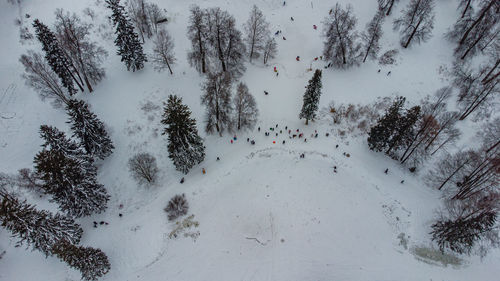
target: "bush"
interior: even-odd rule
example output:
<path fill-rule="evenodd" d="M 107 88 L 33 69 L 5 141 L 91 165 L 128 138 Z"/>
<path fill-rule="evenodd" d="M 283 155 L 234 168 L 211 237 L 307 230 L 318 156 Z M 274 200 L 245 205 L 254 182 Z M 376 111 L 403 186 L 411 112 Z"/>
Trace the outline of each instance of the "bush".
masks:
<path fill-rule="evenodd" d="M 128 163 L 129 169 L 132 175 L 140 184 L 145 183 L 150 184 L 154 184 L 157 178 L 158 170 L 155 157 L 148 153 L 137 153 L 134 157 L 130 158 Z"/>
<path fill-rule="evenodd" d="M 391 65 L 396 63 L 396 56 L 397 56 L 399 52 L 397 49 L 394 49 L 390 50 L 385 53 L 380 57 L 379 62 L 380 65 Z"/>
<path fill-rule="evenodd" d="M 180 195 L 177 195 L 172 198 L 169 202 L 167 206 L 164 210 L 168 213 L 168 217 L 169 221 L 175 220 L 177 218 L 187 214 L 189 207 L 189 206 L 184 194 Z"/>

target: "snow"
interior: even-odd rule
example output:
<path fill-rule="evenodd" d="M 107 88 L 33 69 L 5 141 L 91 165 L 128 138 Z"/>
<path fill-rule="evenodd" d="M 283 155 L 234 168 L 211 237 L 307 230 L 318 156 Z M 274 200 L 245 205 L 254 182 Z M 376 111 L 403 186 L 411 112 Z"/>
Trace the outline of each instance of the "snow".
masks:
<path fill-rule="evenodd" d="M 420 261 L 413 253 L 414 247 L 431 247 L 429 230 L 442 194 L 422 183 L 423 173 L 413 175 L 383 155 L 368 150 L 365 137 L 339 138 L 327 117 L 305 126 L 298 118 L 305 86 L 314 73 L 306 70 L 310 67 L 323 69 L 324 62 L 312 60 L 322 54 L 321 22 L 335 2 L 290 0 L 282 7 L 282 1 L 268 0 L 152 1 L 167 9 L 169 20 L 167 27 L 174 41 L 177 62 L 173 67 L 174 75 L 155 72 L 149 62 L 141 72 L 128 72 L 116 54 L 111 27 L 105 18 L 110 12 L 103 8 L 103 1 L 25 0 L 21 10 L 5 1 L 0 2 L 1 61 L 0 66 L 0 115 L 5 118 L 0 119 L 0 171 L 14 173 L 20 168 L 31 167 L 34 155 L 40 150 L 39 125 L 48 124 L 69 132 L 64 110 L 52 108 L 49 102 L 42 102 L 20 77 L 24 70 L 17 59 L 28 49 L 39 48 L 37 43 L 20 44 L 14 20 L 20 15 L 31 14 L 31 19 L 23 19 L 26 26 L 36 18 L 52 27 L 55 8 L 61 8 L 79 13 L 86 7 L 91 7 L 97 14 L 95 25 L 112 36 L 104 40 L 99 32 L 92 35 L 110 53 L 105 63 L 107 78 L 96 86 L 93 95 L 79 94 L 106 125 L 115 146 L 114 153 L 99 164 L 99 179 L 111 196 L 107 212 L 78 220 L 84 230 L 82 245 L 101 248 L 110 258 L 111 271 L 100 280 L 497 280 L 500 273 L 500 252 L 494 251 L 482 261 L 475 257 L 461 256 L 462 265 L 454 266 Z M 204 135 L 204 109 L 200 103 L 202 77 L 187 64 L 186 53 L 191 46 L 185 34 L 190 4 L 199 4 L 202 8 L 220 6 L 234 15 L 241 30 L 253 4 L 262 9 L 273 31 L 282 30 L 278 43 L 278 56 L 265 66 L 259 61 L 249 65 L 242 79 L 256 98 L 260 116 L 257 124 L 263 131 L 240 132 L 236 143 L 230 144 L 231 136 Z M 381 53 L 396 48 L 400 50 L 397 65 L 381 67 L 374 61 L 346 70 L 324 70 L 320 109 L 331 103 L 370 103 L 380 96 L 404 95 L 412 104 L 448 83 L 438 69 L 451 64 L 451 45 L 442 35 L 457 17 L 456 1 L 436 1 L 436 20 L 432 38 L 426 43 L 403 50 L 399 45 L 399 35 L 392 30 L 392 20 L 409 1 L 401 1 L 384 24 Z M 206 160 L 185 176 L 176 171 L 168 157 L 166 137 L 161 135 L 161 107 L 169 94 L 178 94 L 192 111 L 207 148 Z M 41 253 L 14 247 L 15 241 L 4 228 L 0 228 L 0 251 L 7 251 L 0 261 L 0 280 L 79 280 L 81 275 L 54 257 L 45 258 Z M 168 220 L 163 208 L 175 194 L 186 194 L 190 207 L 189 213 L 201 225 L 187 231 L 200 231 L 198 239 L 188 237 L 167 238 L 176 225 Z M 138 186 L 128 172 L 127 162 L 136 152 L 149 152 L 157 158 L 161 174 L 155 187 Z M 341 4 L 351 3 L 358 18 L 357 30 L 362 31 L 375 12 L 376 1 L 345 1 Z M 26 195 L 30 201 L 53 211 L 58 210 L 44 198 Z M 284 126 L 302 131 L 308 139 L 289 139 Z M 267 138 L 263 132 L 276 125 L 285 133 L 275 138 L 275 131 Z M 161 106 L 148 112 L 140 108 L 149 101 Z M 408 250 L 400 243 L 400 232 L 408 236 Z M 110 224 L 93 228 L 93 221 L 106 221 Z M 320 133 L 317 139 L 309 137 L 315 129 Z M 144 50 L 151 54 L 152 47 L 149 41 Z M 255 147 L 246 142 L 247 137 L 256 141 Z M 280 73 L 277 78 L 273 70 L 275 65 Z M 472 130 L 473 124 L 467 123 L 465 129 Z M 183 185 L 178 182 L 184 176 L 186 180 Z"/>

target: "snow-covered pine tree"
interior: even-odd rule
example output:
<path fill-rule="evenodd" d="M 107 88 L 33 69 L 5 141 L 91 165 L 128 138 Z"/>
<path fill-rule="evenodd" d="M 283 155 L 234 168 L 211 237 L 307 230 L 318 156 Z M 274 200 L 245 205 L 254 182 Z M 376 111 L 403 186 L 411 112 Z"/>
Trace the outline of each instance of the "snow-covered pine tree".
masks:
<path fill-rule="evenodd" d="M 41 126 L 41 136 L 46 142 L 41 146 L 45 148 L 36 155 L 34 161 L 36 171 L 44 183 L 42 187 L 44 192 L 52 196 L 52 200 L 58 203 L 61 210 L 71 216 L 78 217 L 90 215 L 93 213 L 100 213 L 105 210 L 109 196 L 104 186 L 98 183 L 96 178 L 97 170 L 93 163 L 93 159 L 84 153 L 75 142 L 66 138 L 65 134 L 52 127 Z"/>
<path fill-rule="evenodd" d="M 369 133 L 368 142 L 369 148 L 378 152 L 383 150 L 387 147 L 390 140 L 396 127 L 396 125 L 402 117 L 402 113 L 401 112 L 404 106 L 406 100 L 404 97 L 398 96 L 394 101 L 390 108 L 386 111 L 385 115 L 378 120 L 376 125 L 372 127 Z"/>
<path fill-rule="evenodd" d="M 136 71 L 142 69 L 147 59 L 137 35 L 134 30 L 134 28 L 127 15 L 124 8 L 120 3 L 120 0 L 105 0 L 109 7 L 113 11 L 111 18 L 116 28 L 117 37 L 114 44 L 119 48 L 117 54 L 121 56 L 121 61 L 125 62 L 128 70 Z"/>
<path fill-rule="evenodd" d="M 378 10 L 373 19 L 367 24 L 366 28 L 366 32 L 363 32 L 361 36 L 363 43 L 363 49 L 365 54 L 363 59 L 363 63 L 365 62 L 368 56 L 373 59 L 376 59 L 378 53 L 380 49 L 380 45 L 379 41 L 383 34 L 382 27 L 383 21 L 385 17 L 383 11 Z"/>
<path fill-rule="evenodd" d="M 389 155 L 391 151 L 399 149 L 408 145 L 414 137 L 415 133 L 415 126 L 420 117 L 420 113 L 421 109 L 420 106 L 414 106 L 405 112 L 405 115 L 400 118 L 396 124 L 396 127 L 391 138 L 388 143 L 388 148 L 385 153 Z"/>
<path fill-rule="evenodd" d="M 110 155 L 114 147 L 102 122 L 98 119 L 96 115 L 89 110 L 88 104 L 81 100 L 71 99 L 66 107 L 66 110 L 69 117 L 67 123 L 71 125 L 71 129 L 73 132 L 73 137 L 77 137 L 88 155 L 102 159 L 103 159 Z"/>
<path fill-rule="evenodd" d="M 255 5 L 253 5 L 249 18 L 244 27 L 246 34 L 245 42 L 247 42 L 249 49 L 249 58 L 251 63 L 253 57 L 258 57 L 264 49 L 266 42 L 270 36 L 269 24 L 266 20 L 261 10 Z"/>
<path fill-rule="evenodd" d="M 264 64 L 267 64 L 268 60 L 271 59 L 275 58 L 275 57 L 277 53 L 277 44 L 275 39 L 273 38 L 268 38 L 265 44 L 263 52 L 263 59 Z"/>
<path fill-rule="evenodd" d="M 434 0 L 410 0 L 408 6 L 402 11 L 402 15 L 398 19 L 394 20 L 394 30 L 400 30 L 401 38 L 401 47 L 407 48 L 414 39 L 418 43 L 427 41 L 431 37 L 434 26 L 435 13 L 434 12 Z"/>
<path fill-rule="evenodd" d="M 196 120 L 191 117 L 191 112 L 187 106 L 182 104 L 182 99 L 174 95 L 170 95 L 164 109 L 163 118 L 161 122 L 166 126 L 162 134 L 168 134 L 168 145 L 169 157 L 173 162 L 176 169 L 186 174 L 193 166 L 202 162 L 205 156 L 205 149 L 202 138 L 198 134 L 196 126 Z"/>
<path fill-rule="evenodd" d="M 2 226 L 11 232 L 13 236 L 19 239 L 15 244 L 19 246 L 25 244 L 33 249 L 39 250 L 47 256 L 52 255 L 52 248 L 56 242 L 64 239 L 72 243 L 79 243 L 83 232 L 79 225 L 71 218 L 58 214 L 53 214 L 45 210 L 36 210 L 34 206 L 29 204 L 25 201 L 21 202 L 16 198 L 4 191 L 0 190 L 0 221 Z"/>
<path fill-rule="evenodd" d="M 171 65 L 175 63 L 175 55 L 173 51 L 174 47 L 173 41 L 169 33 L 165 29 L 161 29 L 157 34 L 155 40 L 153 41 L 154 45 L 152 60 L 155 70 L 162 71 L 167 67 L 171 75 L 173 73 Z"/>
<path fill-rule="evenodd" d="M 188 30 L 188 37 L 191 41 L 192 46 L 192 50 L 188 54 L 188 59 L 191 66 L 195 68 L 198 72 L 205 73 L 208 71 L 208 60 L 207 62 L 208 54 L 208 39 L 207 37 L 208 29 L 206 17 L 206 11 L 203 10 L 198 6 L 195 5 L 190 8 L 190 14 Z"/>
<path fill-rule="evenodd" d="M 41 42 L 43 51 L 45 52 L 45 58 L 52 69 L 59 77 L 63 85 L 68 91 L 72 95 L 78 91 L 74 87 L 74 82 L 78 85 L 82 92 L 84 91 L 82 86 L 76 79 L 72 73 L 70 69 L 70 62 L 64 52 L 59 45 L 59 44 L 54 33 L 52 33 L 48 27 L 37 19 L 35 19 L 33 24 L 37 38 Z"/>
<path fill-rule="evenodd" d="M 211 133 L 215 130 L 222 136 L 223 131 L 227 129 L 229 130 L 232 128 L 231 115 L 232 109 L 230 101 L 231 101 L 231 93 L 232 83 L 231 76 L 226 72 L 221 72 L 217 73 L 209 73 L 206 81 L 203 87 L 204 94 L 201 98 L 201 102 L 206 106 L 206 132 Z"/>
<path fill-rule="evenodd" d="M 258 111 L 254 97 L 250 93 L 246 84 L 240 82 L 238 85 L 236 94 L 234 98 L 234 102 L 236 114 L 235 122 L 238 130 L 244 128 L 253 129 L 257 121 Z"/>
<path fill-rule="evenodd" d="M 349 4 L 344 11 L 339 3 L 336 3 L 336 6 L 332 9 L 332 13 L 325 18 L 324 23 L 324 29 L 323 33 L 326 40 L 324 43 L 323 55 L 327 61 L 330 61 L 332 65 L 341 68 L 346 68 L 358 64 L 362 55 L 360 51 L 361 45 L 358 41 L 358 36 L 355 30 L 357 19 L 353 12 L 352 6 Z"/>
<path fill-rule="evenodd" d="M 308 121 L 310 120 L 314 121 L 316 117 L 316 113 L 318 109 L 321 92 L 322 85 L 321 78 L 322 74 L 321 70 L 317 69 L 314 74 L 308 85 L 303 97 L 303 104 L 302 109 L 299 115 L 299 119 L 306 118 L 306 125 L 308 125 Z"/>
<path fill-rule="evenodd" d="M 59 258 L 65 262 L 71 267 L 80 271 L 82 276 L 82 280 L 89 281 L 95 281 L 109 272 L 111 266 L 105 253 L 99 249 L 88 247 L 78 246 L 65 240 L 62 240 L 53 247 L 53 253 Z"/>

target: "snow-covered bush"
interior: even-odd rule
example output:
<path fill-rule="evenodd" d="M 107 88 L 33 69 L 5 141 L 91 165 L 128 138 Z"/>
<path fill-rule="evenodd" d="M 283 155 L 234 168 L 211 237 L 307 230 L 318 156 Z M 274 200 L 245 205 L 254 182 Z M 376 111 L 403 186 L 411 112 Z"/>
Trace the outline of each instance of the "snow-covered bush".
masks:
<path fill-rule="evenodd" d="M 397 56 L 399 52 L 397 49 L 393 49 L 384 53 L 379 59 L 379 64 L 382 65 L 392 65 L 396 63 L 396 56 Z"/>
<path fill-rule="evenodd" d="M 156 162 L 156 158 L 148 153 L 139 153 L 129 159 L 128 166 L 129 166 L 129 170 L 134 178 L 141 184 L 145 183 L 152 184 L 156 182 L 158 172 L 158 168 Z"/>
<path fill-rule="evenodd" d="M 168 213 L 168 219 L 171 221 L 176 219 L 177 218 L 187 214 L 189 206 L 184 194 L 180 195 L 177 195 L 172 198 L 168 203 L 167 207 L 163 210 Z"/>

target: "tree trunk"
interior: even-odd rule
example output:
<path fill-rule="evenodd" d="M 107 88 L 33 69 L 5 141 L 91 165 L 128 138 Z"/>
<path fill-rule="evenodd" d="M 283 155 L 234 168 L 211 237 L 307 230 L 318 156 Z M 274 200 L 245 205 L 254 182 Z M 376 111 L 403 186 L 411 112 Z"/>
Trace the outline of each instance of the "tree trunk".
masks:
<path fill-rule="evenodd" d="M 500 75 L 500 72 L 498 72 L 490 78 L 489 77 L 499 65 L 500 63 L 500 59 L 497 59 L 496 63 L 495 64 L 492 68 L 483 79 L 482 82 L 483 84 L 487 84 Z"/>
<path fill-rule="evenodd" d="M 202 38 L 201 31 L 198 27 L 198 33 L 199 47 L 201 59 L 202 67 L 202 73 L 206 73 L 205 57 L 205 53 L 203 49 L 202 42 Z"/>
<path fill-rule="evenodd" d="M 409 45 L 411 41 L 416 33 L 416 32 L 418 29 L 418 28 L 422 21 L 422 19 L 420 19 L 420 20 L 414 29 L 408 40 L 404 46 L 404 48 L 407 48 Z"/>
<path fill-rule="evenodd" d="M 464 8 L 461 18 L 464 18 L 465 15 L 470 6 L 472 0 L 468 0 L 468 1 L 465 8 Z"/>
<path fill-rule="evenodd" d="M 490 0 L 490 2 L 486 8 L 484 9 L 483 10 L 481 14 L 474 22 L 464 34 L 460 41 L 459 40 L 459 45 L 462 45 L 468 37 L 469 34 L 476 25 L 482 20 L 486 13 L 492 6 L 496 0 Z"/>
<path fill-rule="evenodd" d="M 394 4 L 394 0 L 392 0 L 390 3 L 390 5 L 387 11 L 386 16 L 389 16 L 391 12 L 392 8 Z"/>

